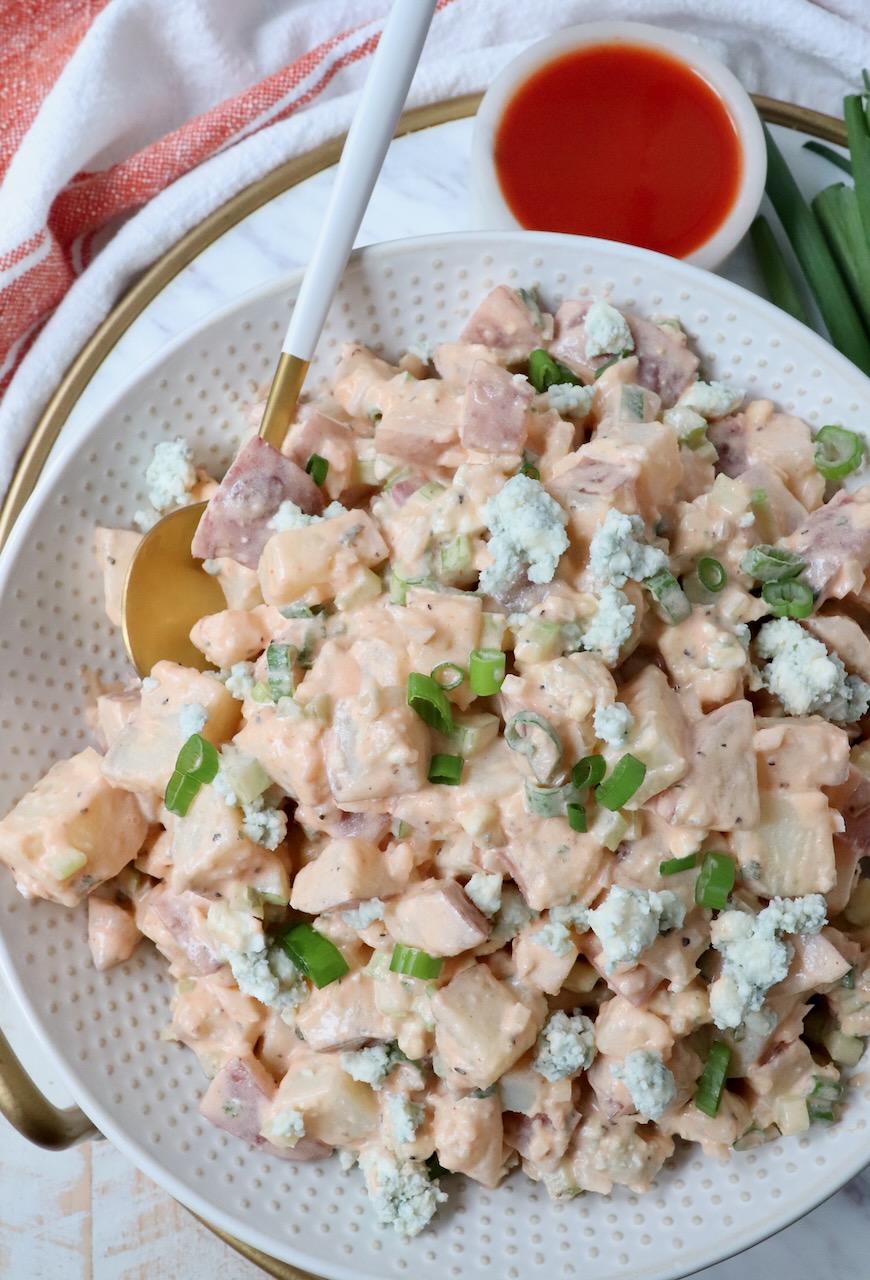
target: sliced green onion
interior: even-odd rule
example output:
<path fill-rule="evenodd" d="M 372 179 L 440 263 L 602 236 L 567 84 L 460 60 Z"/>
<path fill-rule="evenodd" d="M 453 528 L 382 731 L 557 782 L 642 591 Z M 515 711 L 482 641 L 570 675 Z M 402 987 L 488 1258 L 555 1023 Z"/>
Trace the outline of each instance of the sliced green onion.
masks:
<path fill-rule="evenodd" d="M 813 1076 L 813 1088 L 809 1096 L 813 1100 L 831 1102 L 840 1100 L 845 1090 L 841 1082 L 820 1076 Z"/>
<path fill-rule="evenodd" d="M 472 649 L 469 661 L 469 679 L 471 691 L 477 696 L 487 696 L 497 693 L 504 681 L 506 670 L 506 656 L 500 649 Z"/>
<path fill-rule="evenodd" d="M 834 345 L 866 373 L 870 373 L 870 342 L 822 233 L 798 186 L 768 129 L 764 127 L 768 155 L 767 192 L 783 226 L 818 304 Z M 850 129 L 850 147 L 858 181 L 858 167 L 855 150 L 852 146 Z M 849 124 L 849 97 L 844 101 Z"/>
<path fill-rule="evenodd" d="M 423 979 L 437 979 L 443 967 L 443 957 L 434 957 L 421 950 L 398 943 L 394 947 L 390 963 L 390 971 L 412 977 Z"/>
<path fill-rule="evenodd" d="M 684 857 L 665 860 L 660 863 L 659 872 L 660 876 L 670 876 L 695 867 L 697 862 L 697 857 L 694 853 Z"/>
<path fill-rule="evenodd" d="M 558 734 L 545 718 L 534 712 L 518 712 L 510 718 L 505 727 L 505 741 L 511 749 L 527 757 L 537 780 L 542 783 L 549 782 L 561 763 L 563 752 Z"/>
<path fill-rule="evenodd" d="M 442 690 L 449 691 L 457 687 L 465 680 L 467 673 L 460 665 L 450 662 L 442 662 L 432 669 L 431 676 Z"/>
<path fill-rule="evenodd" d="M 625 349 L 620 352 L 611 356 L 603 363 L 598 367 L 594 374 L 594 380 L 596 380 L 609 368 L 621 360 L 630 356 L 634 353 L 629 349 Z"/>
<path fill-rule="evenodd" d="M 832 1107 L 828 1104 L 823 1103 L 821 1104 L 807 1101 L 807 1109 L 809 1117 L 811 1123 L 820 1123 L 833 1124 L 835 1121 L 835 1117 Z"/>
<path fill-rule="evenodd" d="M 675 577 L 669 570 L 664 569 L 644 580 L 644 584 L 656 600 L 660 610 L 667 622 L 674 624 L 684 620 L 692 613 L 691 603 Z"/>
<path fill-rule="evenodd" d="M 268 687 L 272 698 L 276 703 L 279 698 L 292 696 L 294 691 L 292 672 L 292 666 L 296 656 L 295 650 L 288 644 L 271 642 L 268 646 L 266 652 L 266 658 L 268 673 Z"/>
<path fill-rule="evenodd" d="M 167 785 L 164 796 L 164 804 L 169 811 L 181 816 L 186 816 L 191 804 L 201 787 L 201 781 L 191 775 L 174 770 Z"/>
<path fill-rule="evenodd" d="M 817 470 L 826 480 L 840 480 L 859 468 L 864 460 L 865 448 L 863 440 L 855 433 L 836 425 L 827 425 L 822 427 L 815 437 L 815 445 L 814 462 Z"/>
<path fill-rule="evenodd" d="M 731 1057 L 731 1049 L 722 1041 L 714 1041 L 710 1047 L 694 1100 L 696 1107 L 711 1118 L 717 1115 L 726 1081 Z"/>
<path fill-rule="evenodd" d="M 407 703 L 426 723 L 445 735 L 449 735 L 453 727 L 453 722 L 451 705 L 440 686 L 431 676 L 412 672 L 408 677 L 407 686 Z"/>
<path fill-rule="evenodd" d="M 303 975 L 311 980 L 318 989 L 325 987 L 349 972 L 349 967 L 342 954 L 332 942 L 305 921 L 294 926 L 278 937 L 281 947 Z"/>
<path fill-rule="evenodd" d="M 853 990 L 855 989 L 855 968 L 853 967 L 842 977 L 840 984 L 844 989 Z"/>
<path fill-rule="evenodd" d="M 579 789 L 596 786 L 603 779 L 606 772 L 606 762 L 601 755 L 591 755 L 582 758 L 574 767 L 572 771 L 572 781 L 575 787 Z"/>
<path fill-rule="evenodd" d="M 463 756 L 443 753 L 435 753 L 431 758 L 428 773 L 428 779 L 430 783 L 456 786 L 460 784 L 464 763 Z"/>
<path fill-rule="evenodd" d="M 762 589 L 762 598 L 767 605 L 770 612 L 774 617 L 787 617 L 797 619 L 807 618 L 811 615 L 814 603 L 812 590 L 807 584 L 791 580 L 786 581 L 765 583 Z"/>
<path fill-rule="evenodd" d="M 570 828 L 576 832 L 583 833 L 587 833 L 587 819 L 585 806 L 578 803 L 568 803 L 566 806 L 566 814 Z"/>
<path fill-rule="evenodd" d="M 697 905 L 717 910 L 724 909 L 736 879 L 736 863 L 733 856 L 716 851 L 708 851 L 704 856 L 695 886 L 695 901 Z"/>
<path fill-rule="evenodd" d="M 211 783 L 218 772 L 219 760 L 217 749 L 199 734 L 193 734 L 186 741 L 179 752 L 175 766 L 175 770 L 192 778 L 201 783 Z"/>
<path fill-rule="evenodd" d="M 540 481 L 540 472 L 537 467 L 530 463 L 524 463 L 520 469 L 520 474 L 524 475 L 534 480 Z"/>
<path fill-rule="evenodd" d="M 852 176 L 852 166 L 850 160 L 826 145 L 815 140 L 810 140 L 803 143 L 803 149 L 810 151 L 824 158 Z"/>
<path fill-rule="evenodd" d="M 810 320 L 803 300 L 790 274 L 789 269 L 778 242 L 767 220 L 763 215 L 758 215 L 750 226 L 750 237 L 770 300 L 777 306 L 805 324 L 810 325 Z"/>
<path fill-rule="evenodd" d="M 266 703 L 274 701 L 268 684 L 262 680 L 258 680 L 251 685 L 250 695 L 253 701 L 260 703 Z"/>
<path fill-rule="evenodd" d="M 597 802 L 610 811 L 615 811 L 623 807 L 636 793 L 642 784 L 646 774 L 646 764 L 627 752 L 616 764 L 610 776 L 597 786 L 595 794 Z"/>
<path fill-rule="evenodd" d="M 530 815 L 548 818 L 565 815 L 568 803 L 576 800 L 577 794 L 576 789 L 571 782 L 556 786 L 541 785 L 525 779 L 525 792 L 526 810 Z"/>
<path fill-rule="evenodd" d="M 702 557 L 697 564 L 697 571 L 698 577 L 704 587 L 710 592 L 717 593 L 723 589 L 727 582 L 727 574 L 722 564 L 717 559 L 709 557 Z"/>
<path fill-rule="evenodd" d="M 528 379 L 536 391 L 540 393 L 545 392 L 550 386 L 568 383 L 575 385 L 581 385 L 580 380 L 570 369 L 556 361 L 543 349 L 538 348 L 532 351 L 529 356 L 528 367 Z"/>
<path fill-rule="evenodd" d="M 471 567 L 472 559 L 471 543 L 468 535 L 463 534 L 456 537 L 441 547 L 440 557 L 442 571 L 449 574 L 460 573 Z"/>
<path fill-rule="evenodd" d="M 311 477 L 315 484 L 319 486 L 323 484 L 327 476 L 329 468 L 329 464 L 328 460 L 317 454 L 312 454 L 306 465 L 306 471 Z"/>
<path fill-rule="evenodd" d="M 426 501 L 431 501 L 446 489 L 442 483 L 435 481 L 429 481 L 423 485 L 416 492 L 415 497 L 420 498 Z"/>
<path fill-rule="evenodd" d="M 790 550 L 767 544 L 756 544 L 743 557 L 740 564 L 741 571 L 761 582 L 778 582 L 796 577 L 806 568 L 806 562 L 799 556 Z"/>

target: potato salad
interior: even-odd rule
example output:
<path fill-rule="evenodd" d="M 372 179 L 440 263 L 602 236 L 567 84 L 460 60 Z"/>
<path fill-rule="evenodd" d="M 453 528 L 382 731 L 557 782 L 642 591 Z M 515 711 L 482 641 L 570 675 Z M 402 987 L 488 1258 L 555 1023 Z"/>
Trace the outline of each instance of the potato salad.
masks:
<path fill-rule="evenodd" d="M 280 453 L 255 434 L 263 404 L 249 411 L 249 436 L 220 484 L 200 468 L 183 438 L 159 443 L 146 475 L 151 510 L 136 513 L 137 530 L 97 530 L 109 617 L 118 622 L 123 575 L 145 526 L 177 505 L 208 499 L 192 550 L 221 585 L 227 604 L 192 629 L 203 670 L 166 662 L 95 699 L 92 746 L 52 768 L 0 823 L 0 854 L 24 896 L 86 906 L 95 968 L 125 963 L 144 937 L 165 957 L 175 987 L 167 1038 L 193 1049 L 205 1074 L 202 1115 L 272 1159 L 358 1164 L 377 1218 L 411 1237 L 428 1225 L 458 1173 L 493 1189 L 516 1167 L 558 1199 L 625 1186 L 642 1194 L 681 1142 L 715 1157 L 836 1121 L 870 1029 L 870 885 L 860 865 L 870 851 L 870 487 L 856 488 L 865 444 L 840 422 L 817 428 L 731 385 L 699 378 L 699 359 L 675 316 L 627 314 L 605 298 L 562 301 L 552 314 L 533 292 L 498 286 L 481 303 L 456 339 L 390 361 L 358 344 L 343 348 L 331 381 L 302 404 Z"/>

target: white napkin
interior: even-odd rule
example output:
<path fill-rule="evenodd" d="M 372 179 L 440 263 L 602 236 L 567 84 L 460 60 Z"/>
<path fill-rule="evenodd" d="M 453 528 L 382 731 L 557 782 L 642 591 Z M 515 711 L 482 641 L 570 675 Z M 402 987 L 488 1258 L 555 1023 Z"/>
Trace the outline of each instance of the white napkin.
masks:
<path fill-rule="evenodd" d="M 140 211 L 80 240 L 75 250 L 90 257 L 19 366 L 0 405 L 0 492 L 5 491 L 16 459 L 56 383 L 78 350 L 138 274 L 208 213 L 281 162 L 347 130 L 370 60 L 371 44 L 389 7 L 385 0 L 286 0 L 280 12 L 267 0 L 112 0 L 95 20 L 51 90 L 16 153 L 0 190 L 0 318 L 9 284 L 32 270 L 41 250 L 29 254 L 20 247 L 39 239 L 58 196 L 82 172 L 102 171 L 136 156 L 131 169 L 153 195 Z M 441 0 L 409 99 L 412 106 L 485 88 L 499 69 L 524 46 L 558 28 L 586 20 L 616 18 L 642 20 L 694 34 L 733 69 L 747 88 L 840 115 L 842 95 L 858 88 L 862 67 L 870 65 L 870 5 L 861 0 L 538 0 L 533 10 L 519 0 Z M 291 89 L 270 103 L 265 89 L 219 116 L 216 153 L 185 173 L 183 168 L 211 141 L 195 118 L 250 88 L 341 32 L 346 32 Z M 6 369 L 13 366 L 26 335 L 6 356 Z M 284 115 L 300 97 L 305 104 Z"/>

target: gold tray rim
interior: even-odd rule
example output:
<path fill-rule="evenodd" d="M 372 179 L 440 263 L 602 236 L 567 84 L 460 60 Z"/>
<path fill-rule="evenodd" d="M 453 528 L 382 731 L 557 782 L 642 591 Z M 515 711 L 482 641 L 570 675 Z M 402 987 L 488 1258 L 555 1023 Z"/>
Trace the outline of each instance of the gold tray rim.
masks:
<path fill-rule="evenodd" d="M 148 304 L 197 256 L 221 236 L 267 202 L 337 162 L 344 142 L 343 134 L 299 156 L 291 158 L 229 199 L 184 235 L 140 276 L 97 328 L 68 367 L 36 423 L 34 430 L 18 461 L 0 511 L 0 549 L 4 545 L 17 518 L 36 485 L 51 450 L 78 399 L 105 358 Z M 27 1079 L 0 1031 L 0 1109 L 17 1130 L 30 1138 L 35 1131 L 46 1137 L 40 1144 L 51 1149 L 61 1149 L 96 1132 L 78 1108 L 58 1113 L 29 1080 L 25 1089 L 21 1081 Z M 846 146 L 846 125 L 835 116 L 755 93 L 752 98 L 763 119 L 838 145 Z M 473 92 L 404 111 L 396 130 L 397 137 L 475 115 L 483 94 Z M 277 1280 L 321 1280 L 242 1241 L 190 1211 L 194 1218 L 241 1256 Z"/>

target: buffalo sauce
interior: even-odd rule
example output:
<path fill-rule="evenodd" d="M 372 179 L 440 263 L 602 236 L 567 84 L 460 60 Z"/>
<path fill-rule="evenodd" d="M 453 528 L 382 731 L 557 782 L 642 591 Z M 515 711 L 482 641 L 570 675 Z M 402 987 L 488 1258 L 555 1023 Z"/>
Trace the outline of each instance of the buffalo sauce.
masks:
<path fill-rule="evenodd" d="M 532 74 L 509 101 L 496 133 L 495 162 L 501 190 L 514 216 L 526 228 L 595 236 L 636 245 L 683 258 L 707 242 L 726 218 L 737 196 L 742 173 L 742 155 L 737 130 L 725 105 L 699 73 L 663 52 L 639 45 L 616 43 L 578 49 L 557 58 Z"/>

